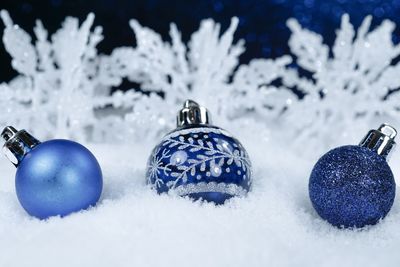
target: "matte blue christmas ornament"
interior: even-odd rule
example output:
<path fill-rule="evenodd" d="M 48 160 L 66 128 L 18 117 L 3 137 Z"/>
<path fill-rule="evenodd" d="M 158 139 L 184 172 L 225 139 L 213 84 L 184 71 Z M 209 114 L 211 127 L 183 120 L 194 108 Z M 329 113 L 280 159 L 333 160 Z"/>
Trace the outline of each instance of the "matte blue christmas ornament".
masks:
<path fill-rule="evenodd" d="M 385 217 L 390 210 L 394 201 L 396 184 L 391 169 L 387 163 L 386 158 L 395 144 L 394 139 L 397 133 L 394 128 L 386 124 L 382 124 L 377 130 L 371 130 L 361 142 L 358 146 L 351 145 L 339 147 L 332 150 L 322 156 L 313 168 L 309 182 L 309 194 L 312 204 L 319 215 L 333 225 L 339 227 L 362 227 L 375 224 Z"/>
<path fill-rule="evenodd" d="M 242 144 L 223 129 L 210 125 L 210 118 L 207 110 L 191 100 L 187 100 L 183 108 L 178 114 L 177 122 L 178 128 L 165 136 L 159 145 L 155 147 L 148 162 L 147 173 L 147 182 L 159 193 L 168 192 L 182 196 L 188 196 L 195 200 L 200 199 L 218 204 L 222 204 L 229 198 L 246 195 L 251 185 L 251 164 L 247 153 Z"/>
<path fill-rule="evenodd" d="M 96 204 L 100 197 L 102 190 L 102 174 L 101 169 L 94 155 L 85 147 L 75 142 L 67 140 L 52 140 L 41 143 L 30 134 L 24 130 L 18 131 L 14 128 L 8 125 L 3 131 L 1 135 L 6 142 L 3 148 L 6 155 L 17 168 L 15 184 L 18 198 L 22 206 L 29 214 L 38 218 L 43 219 L 57 215 L 64 216 L 77 211 L 87 208 Z"/>

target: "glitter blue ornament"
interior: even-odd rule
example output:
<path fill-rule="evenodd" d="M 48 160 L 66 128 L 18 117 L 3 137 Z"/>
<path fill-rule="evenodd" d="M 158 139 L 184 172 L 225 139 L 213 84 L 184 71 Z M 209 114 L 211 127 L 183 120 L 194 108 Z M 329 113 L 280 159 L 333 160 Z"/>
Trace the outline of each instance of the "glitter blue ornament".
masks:
<path fill-rule="evenodd" d="M 394 201 L 396 184 L 391 169 L 387 163 L 386 158 L 395 144 L 394 139 L 397 133 L 394 128 L 386 124 L 382 124 L 377 130 L 371 130 L 361 142 L 358 146 L 351 145 L 339 147 L 330 151 L 321 157 L 314 167 L 311 174 L 309 182 L 309 195 L 314 208 L 321 217 L 333 225 L 339 227 L 355 227 L 359 228 L 369 225 L 374 225 L 384 218 L 390 210 Z"/>
<path fill-rule="evenodd" d="M 251 164 L 247 153 L 241 143 L 224 130 L 211 125 L 208 111 L 193 101 L 187 99 L 183 108 L 178 114 L 177 124 L 178 128 L 166 135 L 154 149 L 148 161 L 147 174 L 147 181 L 159 194 L 167 192 L 183 196 L 187 196 L 195 200 L 200 199 L 218 204 L 222 204 L 229 198 L 246 195 L 251 185 Z"/>
<path fill-rule="evenodd" d="M 41 219 L 45 219 L 51 216 L 65 216 L 71 213 L 87 208 L 96 204 L 100 197 L 102 190 L 102 173 L 99 165 L 93 154 L 83 146 L 75 142 L 67 140 L 52 140 L 41 143 L 34 137 L 24 130 L 18 131 L 13 127 L 9 126 L 3 130 L 1 136 L 6 141 L 3 148 L 6 155 L 17 168 L 15 184 L 18 198 L 24 209 L 31 215 Z"/>

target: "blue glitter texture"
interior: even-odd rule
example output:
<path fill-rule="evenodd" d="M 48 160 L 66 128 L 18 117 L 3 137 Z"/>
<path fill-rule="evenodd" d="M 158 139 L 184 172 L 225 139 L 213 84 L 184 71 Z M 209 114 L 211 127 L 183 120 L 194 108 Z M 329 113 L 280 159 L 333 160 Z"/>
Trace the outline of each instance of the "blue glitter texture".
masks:
<path fill-rule="evenodd" d="M 185 128 L 181 128 L 171 133 L 164 137 L 160 144 L 155 147 L 148 163 L 147 180 L 158 193 L 173 192 L 181 196 L 188 196 L 195 200 L 200 199 L 216 203 L 217 204 L 222 204 L 228 199 L 235 196 L 243 196 L 248 192 L 251 182 L 251 163 L 245 150 L 238 140 L 232 137 L 223 130 L 215 127 L 201 127 Z"/>
<path fill-rule="evenodd" d="M 41 143 L 28 152 L 18 166 L 16 176 L 16 190 L 19 201 L 24 208 L 29 214 L 38 218 L 43 219 L 57 215 L 64 216 L 96 204 L 102 192 L 102 173 L 99 165 L 96 159 L 90 151 L 78 143 L 66 140 L 53 140 Z"/>
<path fill-rule="evenodd" d="M 343 146 L 334 149 L 322 156 L 313 168 L 309 182 L 309 195 L 315 209 L 320 216 L 332 224 L 339 227 L 362 227 L 375 224 L 387 215 L 393 203 L 395 196 L 395 181 L 392 172 L 385 159 L 370 149 L 358 146 Z"/>

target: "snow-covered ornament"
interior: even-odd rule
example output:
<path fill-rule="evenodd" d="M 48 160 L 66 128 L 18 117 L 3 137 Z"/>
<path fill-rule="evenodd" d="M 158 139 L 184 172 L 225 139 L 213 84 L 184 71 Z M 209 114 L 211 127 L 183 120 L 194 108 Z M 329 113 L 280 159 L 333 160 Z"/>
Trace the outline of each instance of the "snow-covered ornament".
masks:
<path fill-rule="evenodd" d="M 182 110 L 178 113 L 177 122 L 178 128 L 166 135 L 154 149 L 148 161 L 147 174 L 147 182 L 159 193 L 169 192 L 182 196 L 188 196 L 193 199 L 201 199 L 219 204 L 223 204 L 227 199 L 237 196 L 244 196 L 249 190 L 251 183 L 251 163 L 246 151 L 240 142 L 224 130 L 210 124 L 210 117 L 207 110 L 191 100 L 186 100 Z"/>
<path fill-rule="evenodd" d="M 396 186 L 392 171 L 387 163 L 386 158 L 395 144 L 394 139 L 397 133 L 394 128 L 386 124 L 382 124 L 377 130 L 370 130 L 363 140 L 361 141 L 359 146 L 349 145 L 336 148 L 330 151 L 321 157 L 312 171 L 309 183 L 309 193 L 311 201 L 315 209 L 320 216 L 332 224 L 339 227 L 362 227 L 375 224 L 389 212 L 393 204 Z"/>

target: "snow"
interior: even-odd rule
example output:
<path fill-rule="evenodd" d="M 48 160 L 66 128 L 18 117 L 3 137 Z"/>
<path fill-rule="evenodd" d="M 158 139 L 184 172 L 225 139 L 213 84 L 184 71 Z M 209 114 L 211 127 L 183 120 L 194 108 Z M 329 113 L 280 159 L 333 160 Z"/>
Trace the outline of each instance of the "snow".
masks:
<path fill-rule="evenodd" d="M 247 148 L 254 166 L 254 182 L 252 190 L 247 197 L 234 199 L 221 207 L 208 203 L 194 203 L 188 199 L 165 195 L 158 195 L 146 186 L 144 174 L 146 161 L 155 142 L 118 145 L 92 144 L 88 145 L 99 160 L 104 172 L 104 190 L 101 200 L 96 207 L 62 218 L 55 217 L 42 221 L 29 217 L 20 206 L 16 197 L 13 183 L 15 168 L 3 157 L 0 163 L 1 178 L 0 183 L 0 266 L 398 266 L 400 259 L 398 248 L 400 244 L 400 210 L 398 198 L 387 218 L 377 225 L 358 230 L 344 230 L 338 229 L 321 220 L 311 207 L 307 192 L 308 174 L 320 154 L 307 150 L 297 154 L 289 151 L 292 142 L 284 142 L 266 130 L 232 125 L 227 129 L 235 133 Z M 390 159 L 390 164 L 398 178 L 400 156 Z M 360 140 L 339 140 L 345 143 L 356 143 Z M 361 136 L 365 133 L 356 133 Z"/>
<path fill-rule="evenodd" d="M 344 16 L 333 47 L 324 44 L 322 36 L 302 28 L 294 19 L 287 22 L 292 34 L 288 41 L 292 54 L 275 59 L 254 59 L 240 66 L 238 58 L 245 50 L 244 41 L 233 41 L 238 19 L 233 18 L 230 26 L 223 32 L 219 24 L 210 19 L 204 21 L 186 44 L 182 41 L 177 25 L 171 24 L 169 41 L 165 41 L 159 34 L 132 19 L 130 24 L 137 40 L 136 46 L 115 48 L 110 55 L 99 55 L 95 46 L 103 39 L 101 26 L 93 27 L 94 13 L 80 24 L 76 18 L 66 18 L 60 29 L 51 35 L 38 20 L 32 36 L 15 24 L 4 9 L 0 14 L 5 26 L 3 42 L 12 59 L 11 65 L 19 74 L 10 83 L 0 83 L 0 127 L 10 124 L 27 130 L 40 140 L 51 138 L 69 138 L 86 144 L 100 161 L 104 174 L 104 191 L 98 206 L 63 218 L 51 218 L 44 222 L 28 216 L 18 203 L 14 187 L 15 168 L 3 157 L 0 162 L 0 266 L 264 266 L 398 266 L 400 261 L 400 208 L 398 198 L 387 218 L 377 225 L 358 230 L 338 229 L 321 220 L 313 209 L 308 198 L 308 177 L 314 163 L 328 149 L 341 145 L 358 143 L 368 130 L 386 122 L 398 129 L 400 80 L 398 75 L 400 64 L 391 65 L 400 54 L 400 45 L 393 44 L 391 37 L 395 24 L 388 20 L 371 30 L 371 17 L 367 17 L 357 31 L 350 23 L 348 16 Z M 176 112 L 187 98 L 192 98 L 209 109 L 215 122 L 239 138 L 248 151 L 254 167 L 253 188 L 247 197 L 232 200 L 222 206 L 196 202 L 174 196 L 156 194 L 144 183 L 146 161 L 159 138 L 173 127 Z M 400 153 L 394 151 L 390 163 L 396 177 L 400 177 Z M 125 92 L 117 91 L 111 94 L 112 88 L 117 88 L 125 79 L 139 86 Z M 306 95 L 301 99 L 292 92 L 293 87 Z M 305 71 L 311 74 L 305 78 L 299 74 Z M 291 67 L 294 61 L 301 70 Z"/>

